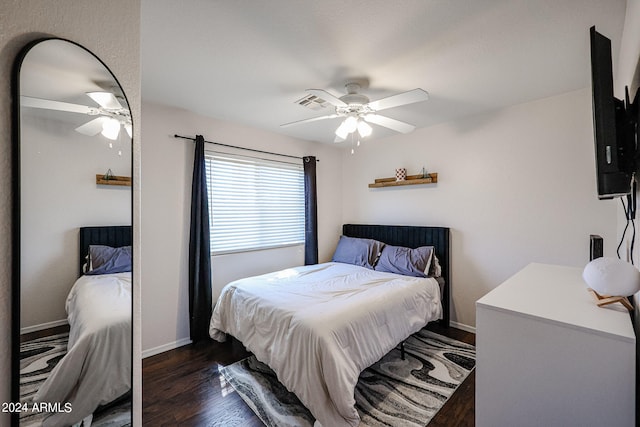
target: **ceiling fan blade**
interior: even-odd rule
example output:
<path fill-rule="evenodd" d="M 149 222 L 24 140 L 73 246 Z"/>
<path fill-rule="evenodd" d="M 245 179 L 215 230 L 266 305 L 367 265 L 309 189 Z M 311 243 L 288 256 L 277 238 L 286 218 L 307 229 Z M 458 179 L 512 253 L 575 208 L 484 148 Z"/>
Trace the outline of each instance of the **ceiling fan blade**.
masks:
<path fill-rule="evenodd" d="M 117 99 L 113 93 L 109 92 L 88 92 L 86 94 L 102 107 L 109 110 L 118 110 L 123 108 L 121 104 Z"/>
<path fill-rule="evenodd" d="M 305 91 L 312 95 L 314 95 L 322 99 L 337 107 L 347 107 L 347 104 L 327 91 L 320 89 L 308 89 Z"/>
<path fill-rule="evenodd" d="M 25 96 L 20 96 L 20 106 L 27 107 L 45 109 L 60 111 L 71 112 L 92 115 L 98 114 L 98 109 L 87 106 L 57 101 Z"/>
<path fill-rule="evenodd" d="M 286 127 L 299 124 L 312 122 L 322 120 L 336 118 L 341 116 L 337 114 L 330 114 L 332 115 L 321 116 L 308 119 L 301 120 L 288 123 L 280 125 L 280 127 Z"/>
<path fill-rule="evenodd" d="M 76 128 L 75 130 L 80 133 L 89 136 L 94 136 L 103 131 L 103 125 L 106 121 L 111 120 L 110 118 L 105 116 L 101 116 L 90 121 Z"/>
<path fill-rule="evenodd" d="M 372 101 L 367 105 L 375 111 L 378 111 L 395 107 L 420 102 L 430 99 L 428 93 L 422 89 L 419 88 L 394 95 L 376 101 Z"/>
<path fill-rule="evenodd" d="M 394 119 L 388 117 L 375 114 L 368 114 L 364 116 L 364 120 L 368 122 L 376 124 L 393 130 L 397 132 L 404 133 L 409 133 L 416 129 L 414 125 Z"/>

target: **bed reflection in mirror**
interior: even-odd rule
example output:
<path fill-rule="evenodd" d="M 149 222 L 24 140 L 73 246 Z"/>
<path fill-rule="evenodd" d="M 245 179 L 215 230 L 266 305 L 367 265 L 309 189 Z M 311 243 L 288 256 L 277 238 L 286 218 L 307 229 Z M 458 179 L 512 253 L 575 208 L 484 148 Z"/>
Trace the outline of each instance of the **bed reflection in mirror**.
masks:
<path fill-rule="evenodd" d="M 76 43 L 58 39 L 48 39 L 28 46 L 17 61 L 19 88 L 16 111 L 20 137 L 14 148 L 18 151 L 19 188 L 15 203 L 19 203 L 19 228 L 13 228 L 19 236 L 19 271 L 14 273 L 14 286 L 19 287 L 19 320 L 15 321 L 20 336 L 19 351 L 14 348 L 14 357 L 19 357 L 19 373 L 14 371 L 14 397 L 26 410 L 13 420 L 20 425 L 65 426 L 69 425 L 122 426 L 131 424 L 131 225 L 132 199 L 130 182 L 132 159 L 131 141 L 132 124 L 126 97 L 113 75 L 97 57 Z"/>

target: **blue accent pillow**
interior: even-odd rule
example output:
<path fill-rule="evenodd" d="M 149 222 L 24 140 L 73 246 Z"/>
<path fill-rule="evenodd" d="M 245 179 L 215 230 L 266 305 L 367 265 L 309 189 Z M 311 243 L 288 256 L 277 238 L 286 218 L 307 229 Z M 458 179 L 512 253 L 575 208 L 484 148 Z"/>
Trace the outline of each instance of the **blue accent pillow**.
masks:
<path fill-rule="evenodd" d="M 408 276 L 421 277 L 427 277 L 429 271 L 434 250 L 434 246 L 424 246 L 413 249 L 405 247 L 386 245 L 383 249 L 379 260 L 375 267 L 375 271 L 389 272 Z"/>
<path fill-rule="evenodd" d="M 385 244 L 381 242 L 371 239 L 356 238 L 344 236 L 341 236 L 331 261 L 351 264 L 373 269 L 382 250 Z"/>
<path fill-rule="evenodd" d="M 89 252 L 91 270 L 85 274 L 89 275 L 108 274 L 124 272 L 130 272 L 132 269 L 132 246 L 117 247 L 117 248 L 101 245 L 90 245 Z"/>

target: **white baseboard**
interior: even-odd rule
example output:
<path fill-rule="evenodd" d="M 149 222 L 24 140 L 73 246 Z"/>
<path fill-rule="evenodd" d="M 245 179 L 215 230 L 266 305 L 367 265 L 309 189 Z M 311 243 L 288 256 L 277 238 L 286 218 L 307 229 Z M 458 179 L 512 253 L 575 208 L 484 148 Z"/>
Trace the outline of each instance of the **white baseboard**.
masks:
<path fill-rule="evenodd" d="M 20 335 L 39 331 L 56 327 L 68 325 L 67 319 L 55 321 L 26 327 L 20 329 Z"/>
<path fill-rule="evenodd" d="M 190 338 L 184 338 L 179 340 L 159 346 L 149 349 L 142 351 L 142 359 L 152 356 L 168 351 L 178 348 L 185 345 L 191 344 L 192 342 Z"/>
<path fill-rule="evenodd" d="M 450 321 L 450 326 L 460 329 L 464 331 L 476 334 L 476 328 L 471 326 L 453 321 Z"/>

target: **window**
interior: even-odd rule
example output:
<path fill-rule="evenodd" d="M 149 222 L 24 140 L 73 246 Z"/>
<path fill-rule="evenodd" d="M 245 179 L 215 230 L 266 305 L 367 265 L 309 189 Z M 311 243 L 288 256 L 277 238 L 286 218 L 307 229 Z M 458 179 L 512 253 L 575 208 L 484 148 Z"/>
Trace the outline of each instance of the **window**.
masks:
<path fill-rule="evenodd" d="M 205 157 L 209 204 L 210 226 L 210 242 L 212 255 L 303 244 L 305 220 L 304 213 L 304 176 L 302 164 L 298 165 L 289 163 L 208 152 Z"/>

